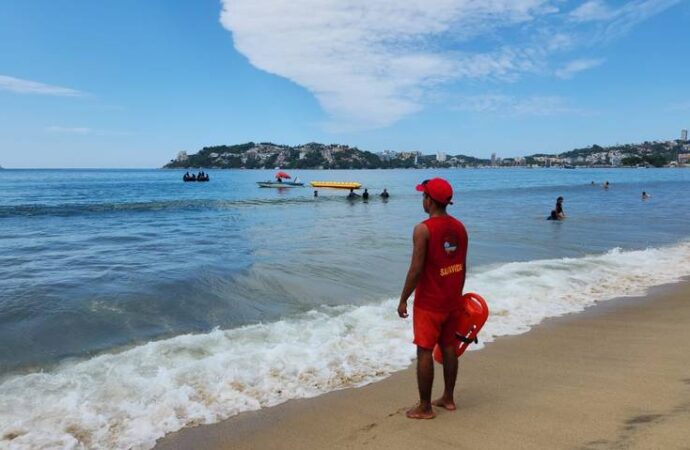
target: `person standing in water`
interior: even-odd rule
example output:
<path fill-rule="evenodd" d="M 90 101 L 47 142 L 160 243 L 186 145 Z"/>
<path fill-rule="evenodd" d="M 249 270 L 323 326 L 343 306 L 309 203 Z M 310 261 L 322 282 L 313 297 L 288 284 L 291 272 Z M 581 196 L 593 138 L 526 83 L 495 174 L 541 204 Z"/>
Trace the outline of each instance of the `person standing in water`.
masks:
<path fill-rule="evenodd" d="M 349 193 L 346 198 L 349 200 L 353 200 L 359 197 L 359 195 L 355 193 L 353 188 L 351 188 Z"/>
<path fill-rule="evenodd" d="M 369 195 L 368 190 L 366 187 L 362 195 L 362 197 L 363 200 L 367 200 L 369 199 Z"/>
<path fill-rule="evenodd" d="M 556 213 L 559 220 L 564 219 L 566 216 L 564 212 L 563 207 L 564 198 L 560 195 L 557 199 L 556 206 Z"/>
<path fill-rule="evenodd" d="M 564 199 L 561 195 L 557 199 L 556 205 L 555 209 L 551 211 L 550 216 L 546 219 L 549 220 L 562 220 L 566 217 L 562 206 Z"/>
<path fill-rule="evenodd" d="M 413 419 L 431 419 L 435 417 L 432 405 L 444 408 L 451 411 L 455 410 L 454 391 L 458 368 L 458 359 L 455 353 L 456 342 L 455 331 L 462 312 L 460 300 L 465 281 L 468 238 L 464 225 L 445 211 L 451 202 L 453 191 L 449 183 L 440 177 L 425 181 L 415 188 L 423 193 L 422 205 L 429 218 L 415 226 L 413 234 L 413 255 L 400 298 L 397 311 L 400 318 L 408 317 L 407 302 L 411 294 L 415 292 L 413 316 L 414 343 L 417 347 L 417 376 L 419 396 L 419 404 L 407 411 L 406 416 Z M 437 343 L 441 348 L 443 357 L 444 394 L 432 403 L 431 396 L 434 373 L 432 352 Z"/>

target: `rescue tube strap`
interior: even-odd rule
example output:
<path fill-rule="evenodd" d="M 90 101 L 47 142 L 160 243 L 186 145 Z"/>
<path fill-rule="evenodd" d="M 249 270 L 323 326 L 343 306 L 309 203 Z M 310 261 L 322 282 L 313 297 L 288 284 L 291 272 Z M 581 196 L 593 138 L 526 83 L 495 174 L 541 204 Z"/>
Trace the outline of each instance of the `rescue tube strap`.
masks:
<path fill-rule="evenodd" d="M 456 333 L 456 338 L 460 340 L 460 341 L 464 343 L 469 344 L 473 343 L 478 344 L 478 339 L 476 336 L 474 339 L 468 338 L 458 333 Z"/>

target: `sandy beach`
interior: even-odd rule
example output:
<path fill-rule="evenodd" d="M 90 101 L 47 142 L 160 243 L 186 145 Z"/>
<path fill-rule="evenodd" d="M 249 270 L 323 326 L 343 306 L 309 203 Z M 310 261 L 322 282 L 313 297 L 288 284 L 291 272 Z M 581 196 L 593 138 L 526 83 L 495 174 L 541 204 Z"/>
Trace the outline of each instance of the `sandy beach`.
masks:
<path fill-rule="evenodd" d="M 458 411 L 452 412 L 437 409 L 438 417 L 430 422 L 406 419 L 403 412 L 417 400 L 413 367 L 367 387 L 334 392 L 314 399 L 291 401 L 279 406 L 237 416 L 221 423 L 182 430 L 159 441 L 157 449 L 388 448 L 562 448 L 605 448 L 690 448 L 690 315 L 690 282 L 658 288 L 647 297 L 621 299 L 597 305 L 582 313 L 548 320 L 524 335 L 501 338 L 484 349 L 463 355 L 457 393 Z M 441 392 L 441 372 L 437 366 L 434 392 Z"/>

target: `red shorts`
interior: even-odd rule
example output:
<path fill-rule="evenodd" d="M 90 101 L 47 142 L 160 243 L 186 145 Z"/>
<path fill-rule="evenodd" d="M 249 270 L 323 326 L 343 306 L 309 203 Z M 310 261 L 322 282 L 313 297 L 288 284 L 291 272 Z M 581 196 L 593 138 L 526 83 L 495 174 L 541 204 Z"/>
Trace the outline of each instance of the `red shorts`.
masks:
<path fill-rule="evenodd" d="M 437 343 L 442 347 L 454 345 L 456 341 L 455 334 L 462 312 L 462 308 L 447 312 L 441 312 L 431 311 L 414 307 L 413 314 L 414 344 L 422 348 L 432 350 Z"/>

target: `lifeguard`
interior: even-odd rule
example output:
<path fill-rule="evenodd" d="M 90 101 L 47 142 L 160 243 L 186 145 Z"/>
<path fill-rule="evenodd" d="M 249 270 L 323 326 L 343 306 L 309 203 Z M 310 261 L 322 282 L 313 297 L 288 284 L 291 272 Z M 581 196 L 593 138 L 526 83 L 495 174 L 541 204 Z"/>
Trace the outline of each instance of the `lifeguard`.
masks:
<path fill-rule="evenodd" d="M 415 292 L 413 316 L 414 343 L 417 347 L 417 374 L 420 400 L 418 405 L 406 412 L 407 417 L 417 419 L 430 419 L 435 417 L 432 405 L 455 411 L 454 389 L 457 376 L 458 362 L 455 351 L 456 345 L 455 331 L 461 316 L 462 304 L 459 300 L 465 283 L 468 237 L 464 224 L 446 213 L 446 206 L 452 203 L 453 190 L 449 183 L 441 178 L 435 178 L 419 184 L 416 189 L 423 193 L 422 205 L 429 218 L 415 226 L 413 234 L 413 255 L 398 306 L 398 313 L 401 318 L 407 318 L 407 300 Z M 445 387 L 443 396 L 432 403 L 431 396 L 434 370 L 432 352 L 437 343 L 442 351 Z"/>

